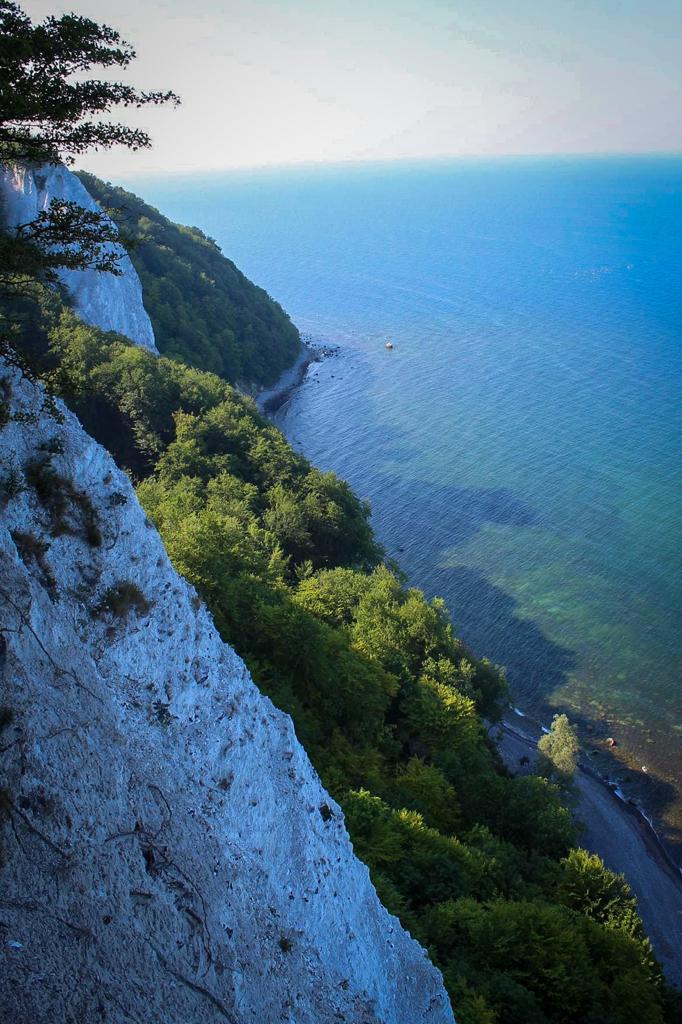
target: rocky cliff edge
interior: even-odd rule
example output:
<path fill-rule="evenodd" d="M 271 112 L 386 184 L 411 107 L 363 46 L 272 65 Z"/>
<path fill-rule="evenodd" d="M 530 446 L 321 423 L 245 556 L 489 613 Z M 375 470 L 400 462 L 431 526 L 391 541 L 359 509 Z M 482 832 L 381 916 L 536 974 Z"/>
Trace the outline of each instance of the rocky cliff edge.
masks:
<path fill-rule="evenodd" d="M 152 323 L 143 305 L 141 283 L 130 259 L 125 255 L 119 262 L 120 276 L 98 272 L 93 269 L 60 271 L 59 276 L 68 293 L 75 312 L 86 322 L 107 331 L 114 331 L 127 337 L 137 344 L 157 353 Z M 32 167 L 11 164 L 0 168 L 0 194 L 4 226 L 11 229 L 34 220 L 41 211 L 47 210 L 52 199 L 73 202 L 89 210 L 100 210 L 78 178 L 61 164 Z"/>
<path fill-rule="evenodd" d="M 207 1024 L 226 1021 L 259 1024 L 443 1024 L 454 1021 L 440 975 L 421 948 L 379 902 L 364 865 L 355 859 L 340 809 L 326 793 L 295 736 L 292 722 L 259 693 L 240 658 L 220 638 L 195 592 L 172 568 L 158 534 L 145 517 L 127 478 L 66 409 L 56 419 L 40 388 L 0 361 L 0 580 L 0 820 L 3 865 L 0 869 L 0 1018 L 23 1024 L 110 1022 L 114 1024 Z"/>

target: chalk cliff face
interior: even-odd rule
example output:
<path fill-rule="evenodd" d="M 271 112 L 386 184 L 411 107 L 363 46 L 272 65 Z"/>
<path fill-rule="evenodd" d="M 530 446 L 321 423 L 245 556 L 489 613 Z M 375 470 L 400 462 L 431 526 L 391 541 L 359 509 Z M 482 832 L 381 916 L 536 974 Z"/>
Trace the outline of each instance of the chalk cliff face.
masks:
<path fill-rule="evenodd" d="M 116 331 L 151 351 L 157 352 L 151 321 L 143 305 L 141 283 L 129 258 L 125 256 L 120 263 L 121 277 L 92 270 L 60 272 L 60 278 L 69 293 L 74 309 L 84 321 L 108 331 Z M 53 198 L 74 202 L 87 209 L 95 210 L 99 209 L 78 178 L 62 165 L 45 165 L 39 168 L 30 168 L 19 166 L 0 168 L 0 193 L 6 227 L 12 228 L 31 221 L 42 211 L 47 209 Z"/>
<path fill-rule="evenodd" d="M 45 406 L 42 390 L 0 362 L 0 556 L 0 707 L 0 735 L 2 856 L 0 906 L 0 1017 L 21 1024 L 104 1021 L 114 1024 L 203 1024 L 226 1021 L 260 1024 L 444 1024 L 453 1020 L 440 975 L 421 949 L 379 903 L 364 866 L 354 857 L 340 809 L 326 793 L 296 738 L 291 721 L 258 692 L 240 658 L 222 642 L 196 593 L 171 567 L 160 538 L 141 510 L 127 478 L 66 410 L 61 423 Z"/>

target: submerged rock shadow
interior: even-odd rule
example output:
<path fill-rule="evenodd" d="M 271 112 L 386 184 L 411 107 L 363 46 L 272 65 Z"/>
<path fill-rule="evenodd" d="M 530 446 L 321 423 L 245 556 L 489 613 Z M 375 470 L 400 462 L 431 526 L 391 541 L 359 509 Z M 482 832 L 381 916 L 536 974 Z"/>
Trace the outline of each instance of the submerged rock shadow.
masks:
<path fill-rule="evenodd" d="M 583 734 L 598 736 L 602 730 L 601 721 L 551 700 L 551 696 L 563 687 L 579 664 L 576 652 L 549 639 L 535 621 L 519 617 L 518 601 L 500 587 L 490 583 L 478 570 L 465 566 L 439 566 L 443 554 L 473 539 L 480 530 L 491 524 L 519 529 L 546 526 L 542 516 L 508 487 L 471 487 L 430 483 L 414 478 L 422 456 L 405 431 L 380 425 L 369 403 L 365 413 L 359 398 L 362 431 L 335 452 L 334 467 L 372 507 L 374 528 L 389 554 L 407 574 L 408 582 L 424 590 L 428 596 L 443 596 L 457 632 L 477 657 L 486 657 L 505 668 L 514 700 L 534 717 L 549 723 L 553 714 L 566 710 Z M 637 787 L 628 788 L 639 806 L 648 807 L 658 818 L 676 801 L 675 789 L 651 772 L 637 779 Z M 596 767 L 601 775 L 620 783 L 624 768 L 612 754 Z M 661 831 L 679 859 L 682 855 L 682 832 L 668 821 Z"/>
<path fill-rule="evenodd" d="M 535 526 L 539 523 L 538 515 L 527 503 L 506 487 L 480 488 L 439 485 L 382 473 L 363 489 L 372 507 L 374 524 L 387 546 L 399 550 L 408 544 L 415 546 L 415 521 L 428 535 L 428 552 L 443 551 L 471 540 L 484 526 L 491 524 L 521 528 Z"/>
<path fill-rule="evenodd" d="M 577 667 L 577 657 L 574 651 L 549 639 L 533 620 L 519 618 L 516 613 L 517 600 L 497 586 L 490 583 L 477 571 L 464 566 L 440 569 L 438 583 L 458 634 L 478 657 L 486 657 L 504 667 L 513 697 L 521 704 L 528 700 L 546 705 L 546 698 L 565 683 L 570 672 Z"/>
<path fill-rule="evenodd" d="M 676 789 L 650 769 L 647 774 L 633 772 L 611 751 L 602 749 L 596 760 L 587 754 L 591 739 L 599 741 L 614 730 L 614 725 L 552 699 L 567 683 L 571 672 L 578 667 L 577 652 L 548 638 L 535 621 L 518 616 L 518 600 L 470 566 L 438 566 L 438 555 L 473 537 L 478 530 L 490 523 L 519 527 L 538 526 L 538 519 L 532 510 L 508 490 L 497 488 L 490 490 L 426 486 L 412 501 L 409 515 L 405 515 L 406 500 L 380 513 L 381 535 L 412 582 L 431 596 L 443 596 L 456 632 L 477 657 L 485 657 L 505 668 L 512 700 L 538 720 L 548 724 L 555 713 L 566 712 L 584 739 L 586 756 L 592 770 L 615 791 L 620 789 L 631 812 L 654 816 L 653 841 L 660 844 L 660 853 L 671 870 L 682 863 L 682 832 L 666 815 L 679 799 Z M 419 530 L 428 531 L 428 544 L 415 540 L 415 523 L 419 523 Z M 401 546 L 392 544 L 392 536 L 404 538 Z M 400 494 L 401 482 L 391 481 L 392 487 Z"/>
<path fill-rule="evenodd" d="M 500 587 L 489 582 L 478 570 L 465 566 L 443 566 L 438 564 L 442 553 L 469 541 L 484 527 L 491 524 L 520 528 L 538 526 L 538 514 L 524 501 L 507 488 L 473 488 L 427 484 L 416 486 L 414 481 L 396 476 L 384 476 L 375 480 L 369 498 L 375 511 L 374 522 L 381 540 L 407 574 L 408 580 L 431 595 L 444 598 L 457 633 L 478 657 L 485 656 L 505 668 L 512 691 L 516 691 L 520 702 L 527 698 L 537 703 L 565 682 L 569 672 L 578 665 L 575 652 L 550 640 L 536 623 L 517 615 L 518 601 Z"/>

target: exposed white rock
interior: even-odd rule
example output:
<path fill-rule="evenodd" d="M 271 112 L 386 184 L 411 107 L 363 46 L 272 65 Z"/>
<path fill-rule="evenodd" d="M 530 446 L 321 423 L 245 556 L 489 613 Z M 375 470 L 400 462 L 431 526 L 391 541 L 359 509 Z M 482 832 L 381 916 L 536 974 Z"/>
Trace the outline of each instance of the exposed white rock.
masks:
<path fill-rule="evenodd" d="M 89 269 L 81 271 L 66 270 L 60 271 L 60 279 L 68 291 L 75 310 L 84 321 L 108 331 L 115 331 L 129 338 L 137 344 L 153 351 L 157 352 L 152 324 L 143 304 L 141 283 L 130 259 L 125 255 L 118 265 L 122 273 L 118 276 Z M 36 168 L 14 165 L 0 168 L 0 195 L 2 199 L 2 215 L 8 229 L 31 221 L 42 211 L 47 210 L 52 198 L 73 202 L 89 210 L 100 210 L 78 178 L 63 165 L 46 165 Z"/>
<path fill-rule="evenodd" d="M 146 519 L 127 478 L 67 411 L 61 424 L 43 408 L 43 392 L 0 363 L 0 377 L 11 382 L 13 419 L 0 429 L 0 462 L 5 488 L 0 515 L 0 702 L 13 710 L 13 720 L 0 732 L 0 755 L 8 814 L 2 826 L 4 857 L 0 901 L 0 1018 L 16 1023 L 203 1024 L 227 1021 L 254 1024 L 444 1024 L 453 1020 L 440 975 L 422 949 L 380 905 L 364 865 L 354 857 L 340 809 L 324 790 L 297 739 L 291 721 L 258 692 L 240 658 L 222 642 L 194 590 L 173 571 L 158 533 Z M 54 514 L 39 502 L 33 486 L 7 488 L 7 476 L 55 449 L 53 468 L 90 498 L 103 540 L 94 548 L 83 538 L 84 514 L 76 499 L 68 497 L 67 530 L 54 531 Z M 135 582 L 151 606 L 121 616 L 97 610 L 108 590 L 123 581 Z"/>

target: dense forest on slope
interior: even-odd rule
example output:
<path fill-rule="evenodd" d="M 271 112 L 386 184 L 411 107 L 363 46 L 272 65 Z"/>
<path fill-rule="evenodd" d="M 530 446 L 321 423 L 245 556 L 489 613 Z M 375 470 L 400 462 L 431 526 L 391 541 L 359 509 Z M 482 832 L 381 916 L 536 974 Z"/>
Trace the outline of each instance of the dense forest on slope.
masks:
<path fill-rule="evenodd" d="M 144 303 L 152 322 L 159 351 L 167 356 L 179 358 L 189 365 L 213 372 L 231 382 L 265 385 L 274 382 L 294 360 L 300 348 L 300 335 L 282 308 L 262 289 L 253 284 L 221 252 L 216 243 L 197 228 L 176 225 L 132 193 L 106 183 L 82 171 L 79 176 L 90 194 L 111 217 L 125 238 L 132 242 L 130 256 L 142 282 Z"/>
<path fill-rule="evenodd" d="M 298 734 L 327 787 L 342 806 L 357 853 L 367 862 L 381 897 L 442 967 L 459 1024 L 673 1024 L 677 1008 L 645 939 L 627 883 L 575 845 L 578 837 L 560 789 L 545 777 L 511 777 L 502 765 L 482 719 L 496 720 L 507 697 L 504 680 L 491 664 L 475 659 L 454 635 L 443 604 L 405 586 L 396 569 L 386 566 L 369 527 L 367 507 L 334 474 L 322 474 L 292 450 L 281 434 L 223 379 L 170 358 L 157 358 L 120 338 L 81 324 L 55 293 L 38 287 L 11 307 L 15 346 L 138 482 L 141 501 L 163 537 L 174 564 L 200 590 L 223 636 L 245 659 L 260 687 L 294 717 Z M 21 467 L 6 467 L 0 487 L 16 487 Z M 49 451 L 41 455 L 49 477 Z"/>

